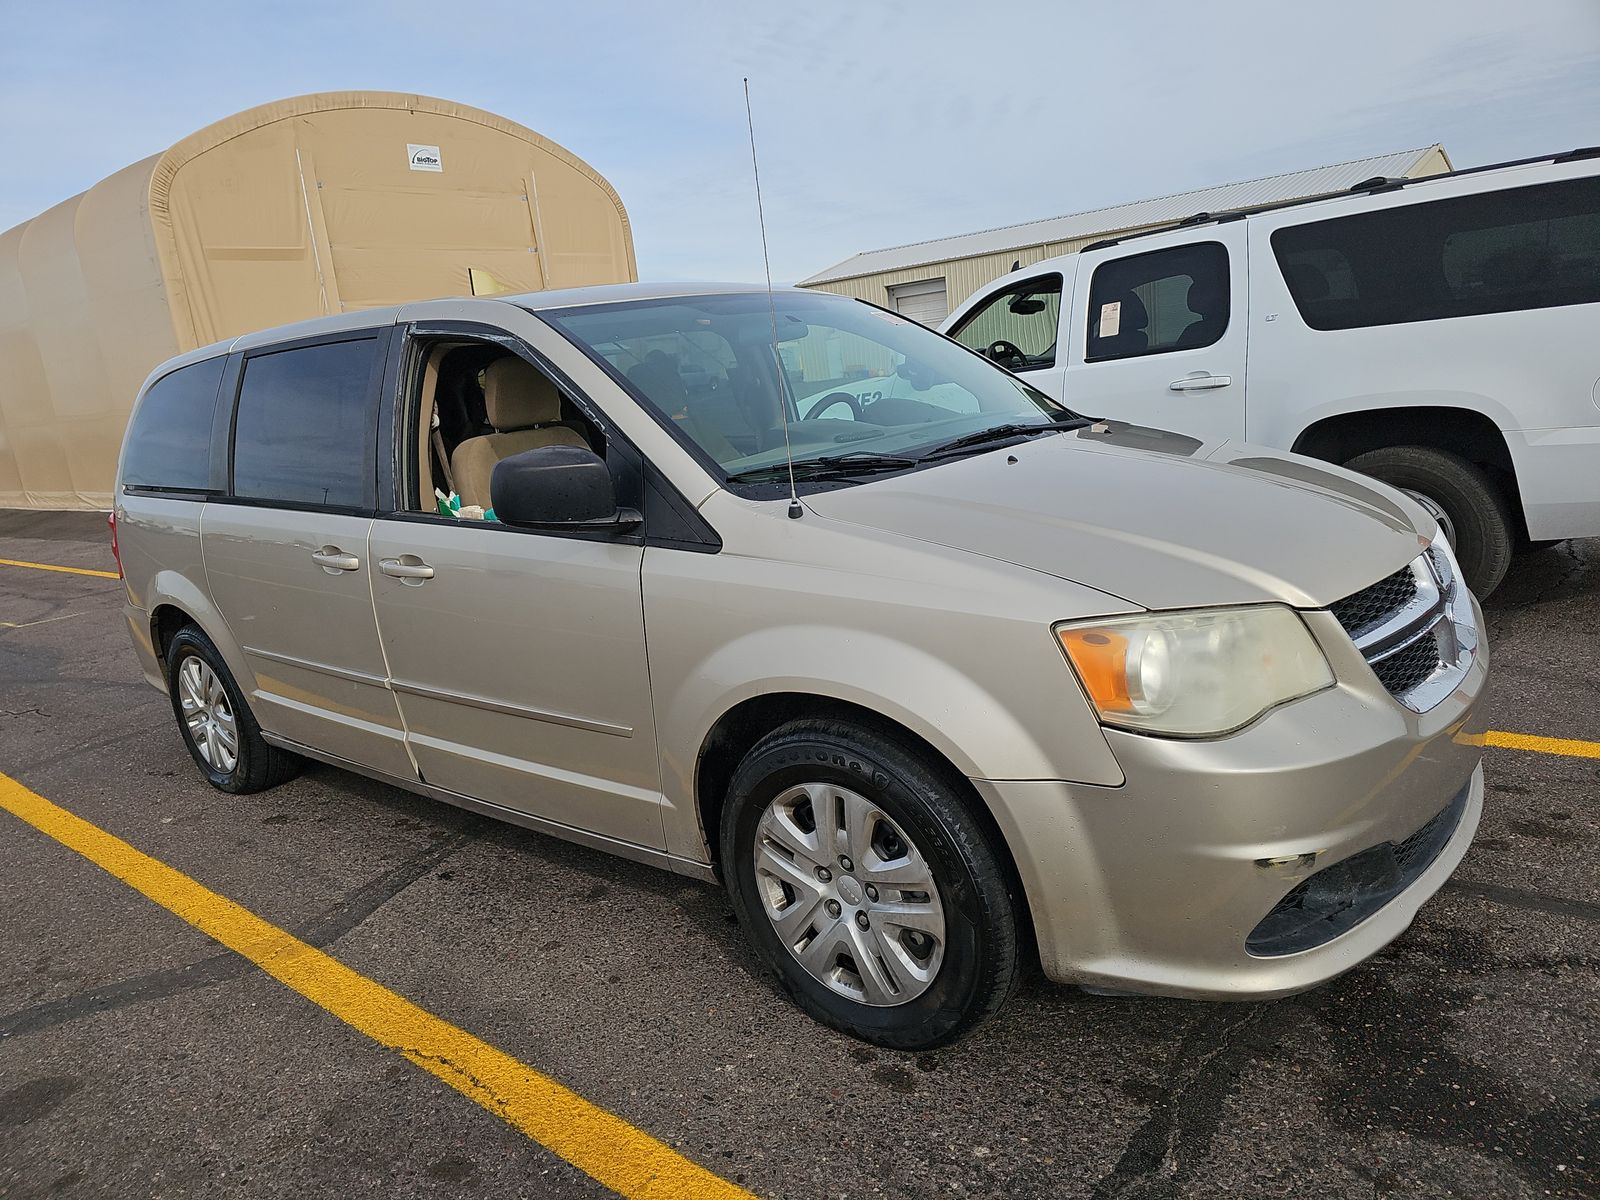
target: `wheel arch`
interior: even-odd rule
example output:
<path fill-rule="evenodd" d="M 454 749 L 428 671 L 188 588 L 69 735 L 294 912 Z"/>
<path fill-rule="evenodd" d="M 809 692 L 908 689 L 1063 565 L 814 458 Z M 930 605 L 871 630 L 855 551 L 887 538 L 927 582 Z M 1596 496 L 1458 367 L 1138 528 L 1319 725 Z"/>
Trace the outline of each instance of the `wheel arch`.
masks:
<path fill-rule="evenodd" d="M 1307 426 L 1294 440 L 1291 448 L 1295 453 L 1341 465 L 1363 453 L 1390 446 L 1410 445 L 1423 446 L 1451 452 L 1482 468 L 1503 491 L 1521 533 L 1527 535 L 1514 460 L 1504 434 L 1493 418 L 1480 410 L 1462 406 L 1417 405 L 1349 410 L 1326 416 Z"/>
<path fill-rule="evenodd" d="M 729 786 L 739 764 L 763 737 L 791 721 L 803 718 L 835 720 L 899 742 L 938 773 L 964 801 L 995 849 L 1018 907 L 1018 934 L 1026 940 L 1032 960 L 1037 961 L 1031 900 L 1022 881 L 1013 848 L 986 800 L 948 755 L 912 727 L 863 705 L 826 694 L 789 690 L 753 696 L 734 704 L 717 719 L 701 744 L 694 769 L 696 811 L 712 867 L 721 877 L 720 828 Z"/>
<path fill-rule="evenodd" d="M 255 680 L 224 618 L 201 589 L 185 576 L 175 572 L 161 571 L 151 582 L 147 592 L 149 603 L 148 616 L 152 647 L 164 677 L 167 667 L 167 649 L 173 636 L 185 625 L 194 624 L 213 642 L 242 690 L 248 695 L 254 690 Z"/>

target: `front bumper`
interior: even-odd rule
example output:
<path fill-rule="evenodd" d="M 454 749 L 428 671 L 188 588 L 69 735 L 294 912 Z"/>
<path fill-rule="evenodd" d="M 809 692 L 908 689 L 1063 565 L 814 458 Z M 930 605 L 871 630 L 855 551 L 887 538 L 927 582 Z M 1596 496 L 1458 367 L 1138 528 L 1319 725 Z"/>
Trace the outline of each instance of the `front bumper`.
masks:
<path fill-rule="evenodd" d="M 1410 712 L 1390 697 L 1328 614 L 1307 615 L 1340 680 L 1336 687 L 1280 708 L 1234 736 L 1208 741 L 1181 741 L 1106 730 L 1127 782 L 1115 788 L 1051 781 L 976 781 L 1012 848 L 1032 911 L 1043 968 L 1051 979 L 1099 988 L 1208 999 L 1265 998 L 1305 990 L 1357 965 L 1401 933 L 1461 860 L 1476 830 L 1483 804 L 1481 699 L 1488 675 L 1487 651 L 1481 646 L 1454 691 L 1424 714 Z M 1251 953 L 1245 943 L 1280 902 L 1308 878 L 1363 852 L 1415 836 L 1454 801 L 1460 812 L 1445 818 L 1454 828 L 1404 886 L 1307 948 L 1267 955 Z"/>

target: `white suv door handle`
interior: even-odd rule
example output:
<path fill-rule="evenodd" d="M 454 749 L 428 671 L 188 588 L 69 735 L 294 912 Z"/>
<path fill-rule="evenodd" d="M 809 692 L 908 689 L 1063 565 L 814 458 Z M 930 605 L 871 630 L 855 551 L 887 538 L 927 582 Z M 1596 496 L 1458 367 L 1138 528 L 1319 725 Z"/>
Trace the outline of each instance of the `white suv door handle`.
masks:
<path fill-rule="evenodd" d="M 346 553 L 334 546 L 325 546 L 319 550 L 312 552 L 311 557 L 313 561 L 323 568 L 330 571 L 357 571 L 360 566 L 360 560 L 354 555 Z"/>
<path fill-rule="evenodd" d="M 407 581 L 420 581 L 434 578 L 434 568 L 408 555 L 403 558 L 385 558 L 380 560 L 380 569 L 383 574 Z M 409 563 L 404 558 L 413 558 Z"/>
<path fill-rule="evenodd" d="M 1230 375 L 1213 375 L 1205 373 L 1198 373 L 1171 382 L 1168 389 L 1173 391 L 1206 390 L 1229 386 L 1232 380 Z"/>

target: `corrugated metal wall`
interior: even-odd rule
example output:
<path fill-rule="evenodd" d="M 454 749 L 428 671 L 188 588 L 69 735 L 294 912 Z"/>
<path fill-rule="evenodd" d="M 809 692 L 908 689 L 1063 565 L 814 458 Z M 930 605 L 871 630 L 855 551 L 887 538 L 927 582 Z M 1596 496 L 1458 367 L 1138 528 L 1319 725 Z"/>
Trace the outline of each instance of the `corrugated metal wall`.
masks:
<path fill-rule="evenodd" d="M 1010 250 L 1003 253 L 984 255 L 942 263 L 936 263 L 816 285 L 816 289 L 863 299 L 890 308 L 888 288 L 898 284 L 944 278 L 948 303 L 951 310 L 986 284 L 1010 272 L 1014 261 L 1026 266 L 1044 259 L 1075 251 L 1104 235 L 1094 237 Z"/>
<path fill-rule="evenodd" d="M 811 285 L 815 289 L 863 299 L 890 308 L 888 289 L 892 285 L 944 278 L 948 304 L 952 311 L 975 292 L 992 281 L 1010 272 L 1018 261 L 1024 267 L 1047 258 L 1078 251 L 1095 241 L 1157 226 L 1147 225 L 1120 229 L 1109 229 L 1076 239 L 1008 249 L 1001 252 L 921 265 Z M 1451 163 L 1440 147 L 1434 146 L 1405 172 L 1408 177 L 1418 178 L 1450 171 Z"/>

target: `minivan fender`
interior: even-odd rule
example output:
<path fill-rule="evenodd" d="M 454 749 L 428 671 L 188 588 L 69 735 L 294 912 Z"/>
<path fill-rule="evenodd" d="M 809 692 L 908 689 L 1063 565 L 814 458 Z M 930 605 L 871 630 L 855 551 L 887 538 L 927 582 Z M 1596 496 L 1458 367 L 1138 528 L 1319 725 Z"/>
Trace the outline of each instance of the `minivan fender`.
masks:
<path fill-rule="evenodd" d="M 165 669 L 158 626 L 160 610 L 164 607 L 176 608 L 201 629 L 217 648 L 242 691 L 248 696 L 256 690 L 256 680 L 240 647 L 222 615 L 206 593 L 185 575 L 177 571 L 162 569 L 150 577 L 143 597 L 149 637 L 160 669 Z M 165 690 L 166 685 L 164 677 L 150 680 Z"/>
<path fill-rule="evenodd" d="M 751 699 L 793 693 L 834 700 L 874 712 L 922 739 L 966 778 L 1053 779 L 1068 774 L 1081 781 L 1117 787 L 1124 777 L 1098 725 L 1090 717 L 1076 738 L 1078 723 L 1066 720 L 1054 687 L 1040 687 L 1041 712 L 1061 718 L 1032 728 L 984 683 L 929 652 L 884 635 L 837 627 L 789 625 L 760 630 L 721 645 L 692 668 L 675 673 L 680 686 L 656 699 L 665 799 L 683 817 L 666 830 L 671 853 L 701 860 L 716 830 L 700 830 L 697 801 L 703 752 L 723 717 Z M 1070 685 L 1071 675 L 1041 654 L 1041 671 L 1058 671 Z M 1027 696 L 1026 681 L 1009 679 L 1008 690 Z M 1043 726 L 1059 737 L 1050 747 L 1040 735 Z M 751 662 L 766 668 L 759 678 L 747 675 Z"/>

